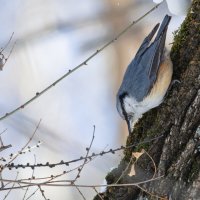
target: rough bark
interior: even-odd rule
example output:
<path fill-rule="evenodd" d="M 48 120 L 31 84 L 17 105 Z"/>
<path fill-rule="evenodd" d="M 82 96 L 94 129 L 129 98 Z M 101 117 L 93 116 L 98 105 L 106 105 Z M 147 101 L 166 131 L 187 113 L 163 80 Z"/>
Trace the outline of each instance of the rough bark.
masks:
<path fill-rule="evenodd" d="M 164 101 L 159 107 L 152 110 L 145 114 L 142 118 L 136 125 L 133 132 L 127 139 L 127 145 L 142 141 L 155 136 L 164 135 L 161 138 L 153 142 L 130 149 L 124 151 L 124 157 L 117 168 L 108 174 L 106 178 L 108 184 L 115 183 L 118 178 L 123 172 L 130 160 L 133 151 L 138 151 L 144 148 L 152 157 L 157 167 L 157 176 L 165 175 L 158 180 L 147 183 L 140 186 L 150 193 L 168 199 L 187 200 L 191 199 L 195 200 L 200 199 L 200 154 L 197 150 L 199 142 L 194 140 L 198 132 L 200 136 L 200 0 L 193 0 L 192 6 L 185 20 L 178 31 L 175 35 L 173 46 L 171 52 L 171 57 L 173 62 L 174 70 L 173 79 L 177 79 L 181 82 L 173 85 Z M 102 195 L 103 199 L 116 200 L 132 200 L 141 198 L 146 196 L 149 199 L 157 199 L 151 196 L 137 187 L 132 186 L 130 187 L 114 187 L 108 188 L 106 192 Z M 154 167 L 152 162 L 148 156 L 144 155 L 138 160 L 136 167 L 136 176 L 129 177 L 125 174 L 119 183 L 132 183 L 138 181 L 143 181 L 151 178 L 154 172 Z M 95 199 L 101 199 L 96 196 Z"/>

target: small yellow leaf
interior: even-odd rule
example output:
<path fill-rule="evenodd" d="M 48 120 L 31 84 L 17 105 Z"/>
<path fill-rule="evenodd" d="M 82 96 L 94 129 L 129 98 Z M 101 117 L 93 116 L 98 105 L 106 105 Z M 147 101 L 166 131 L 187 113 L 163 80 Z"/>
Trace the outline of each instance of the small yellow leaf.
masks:
<path fill-rule="evenodd" d="M 141 152 L 133 152 L 132 155 L 134 157 L 137 159 L 139 159 L 140 156 L 144 154 L 145 151 L 142 149 Z"/>
<path fill-rule="evenodd" d="M 127 175 L 131 176 L 134 176 L 136 174 L 135 171 L 135 165 L 133 164 L 131 168 L 130 173 Z"/>

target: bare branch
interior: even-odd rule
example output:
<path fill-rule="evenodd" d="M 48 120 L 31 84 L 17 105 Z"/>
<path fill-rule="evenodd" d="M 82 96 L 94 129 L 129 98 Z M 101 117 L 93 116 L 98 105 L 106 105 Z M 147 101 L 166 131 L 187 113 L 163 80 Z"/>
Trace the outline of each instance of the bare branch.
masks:
<path fill-rule="evenodd" d="M 44 193 L 44 189 L 43 191 L 40 185 L 38 185 L 38 187 L 42 195 L 45 200 L 48 200 L 45 195 Z"/>
<path fill-rule="evenodd" d="M 153 197 L 155 197 L 160 200 L 166 200 L 166 198 L 164 197 L 159 196 L 155 194 L 149 192 L 145 189 L 142 187 L 138 185 L 135 186 L 141 189 L 141 190 Z"/>
<path fill-rule="evenodd" d="M 111 149 L 106 151 L 102 151 L 98 153 L 93 153 L 90 155 L 89 155 L 86 157 L 81 156 L 80 158 L 69 161 L 65 161 L 61 160 L 60 162 L 56 163 L 52 163 L 52 164 L 48 162 L 44 164 L 40 163 L 40 164 L 33 165 L 29 164 L 21 165 L 23 164 L 14 165 L 14 163 L 10 163 L 10 164 L 6 166 L 10 169 L 15 168 L 27 168 L 29 167 L 33 169 L 33 168 L 38 167 L 48 167 L 52 168 L 60 165 L 64 165 L 69 166 L 69 164 L 77 162 L 83 160 L 87 159 L 91 159 L 97 156 L 102 156 L 106 154 L 113 153 L 113 154 L 118 151 L 124 150 L 125 149 L 129 149 L 134 147 L 138 145 L 149 143 L 155 140 L 157 140 L 163 137 L 163 135 L 161 135 L 156 137 L 148 139 L 147 139 L 141 142 L 130 145 L 126 147 L 122 146 L 118 148 L 114 149 Z"/>
<path fill-rule="evenodd" d="M 1 146 L 0 148 L 0 152 L 5 150 L 13 146 L 10 144 L 9 145 Z"/>
<path fill-rule="evenodd" d="M 78 178 L 79 178 L 81 173 L 83 169 L 83 168 L 87 162 L 88 156 L 94 140 L 95 135 L 94 137 L 95 131 L 95 127 L 94 125 L 93 135 L 92 136 L 92 140 L 91 140 L 89 148 L 86 148 L 87 153 L 86 154 L 84 161 L 80 168 L 78 169 L 78 173 L 76 177 L 73 182 L 74 184 Z"/>
<path fill-rule="evenodd" d="M 86 199 L 80 189 L 73 183 L 72 183 L 75 187 L 83 199 L 86 200 Z"/>
<path fill-rule="evenodd" d="M 5 200 L 8 196 L 12 190 L 16 183 L 17 182 L 13 182 L 13 184 L 9 191 L 8 192 L 5 196 L 3 200 Z M 15 179 L 16 180 L 17 180 L 19 172 L 18 174 L 18 171 Z"/>
<path fill-rule="evenodd" d="M 14 47 L 16 43 L 17 42 L 14 43 L 10 51 L 8 56 L 7 57 L 6 59 L 5 54 L 4 56 L 3 52 L 7 47 L 11 41 L 14 34 L 14 32 L 13 32 L 9 40 L 6 45 L 2 48 L 0 50 L 0 69 L 1 71 L 8 60 L 13 51 Z"/>
<path fill-rule="evenodd" d="M 0 136 L 6 132 L 8 130 L 6 129 L 4 130 L 0 133 Z"/>
<path fill-rule="evenodd" d="M 16 44 L 16 42 L 15 42 L 12 47 L 7 58 L 3 58 L 5 59 L 5 63 L 4 61 L 3 66 L 1 66 L 1 71 L 2 69 L 7 62 L 10 56 L 11 55 Z M 3 55 L 3 57 L 4 57 L 4 56 Z"/>
<path fill-rule="evenodd" d="M 132 157 L 131 157 L 129 162 L 127 166 L 123 171 L 120 176 L 115 183 L 117 184 L 124 176 L 125 174 L 129 168 L 133 160 Z"/>
<path fill-rule="evenodd" d="M 40 186 L 38 185 L 42 186 L 61 187 L 76 187 L 74 186 L 81 188 L 85 188 L 108 187 L 120 187 L 135 186 L 146 183 L 158 180 L 164 177 L 164 175 L 162 176 L 156 177 L 156 178 L 143 181 L 139 182 L 132 183 L 120 184 L 111 184 L 105 185 L 107 184 L 97 185 L 92 185 L 70 184 L 65 184 L 65 180 L 55 181 L 50 182 L 52 183 L 33 183 L 18 181 L 13 181 L 12 179 L 12 182 L 16 182 L 21 184 L 21 186 L 17 187 L 13 187 L 12 189 L 19 189 L 27 187 Z M 8 190 L 11 188 L 2 188 L 2 190 Z M 10 180 L 8 180 L 4 179 L 4 182 L 10 182 Z M 23 183 L 25 185 L 22 185 Z"/>
<path fill-rule="evenodd" d="M 34 196 L 37 191 L 39 191 L 39 188 L 38 188 L 29 196 L 28 196 L 26 200 L 30 199 L 33 195 Z"/>
<path fill-rule="evenodd" d="M 80 179 L 80 175 L 84 167 L 87 162 L 89 153 L 93 143 L 94 139 L 95 135 L 94 137 L 95 131 L 95 126 L 94 124 L 94 128 L 91 142 L 90 143 L 89 148 L 86 148 L 87 153 L 86 154 L 84 161 L 80 168 L 78 168 L 78 172 L 75 178 L 71 183 L 74 185 L 75 185 L 75 181 L 76 182 L 79 177 Z M 86 199 L 83 194 L 78 187 L 75 186 L 77 190 L 84 200 L 86 200 Z"/>
<path fill-rule="evenodd" d="M 2 49 L 1 47 L 0 54 L 2 54 L 2 53 L 7 47 L 11 41 L 13 37 L 14 33 L 15 32 L 13 32 L 10 37 L 8 41 L 4 47 Z"/>
<path fill-rule="evenodd" d="M 144 151 L 148 156 L 151 160 L 154 166 L 154 173 L 152 179 L 154 179 L 156 175 L 157 171 L 157 168 L 155 163 L 153 159 L 148 152 L 144 150 Z"/>
<path fill-rule="evenodd" d="M 102 196 L 101 196 L 95 187 L 93 187 L 94 190 L 100 199 L 103 200 Z"/>
<path fill-rule="evenodd" d="M 32 140 L 38 129 L 40 125 L 41 121 L 41 118 L 35 129 L 32 135 L 28 141 L 20 151 L 10 160 L 7 164 L 3 166 L 0 170 L 1 171 L 4 169 L 11 163 L 19 156 L 22 151 L 23 153 L 23 151 L 28 145 Z"/>
<path fill-rule="evenodd" d="M 7 129 L 6 129 L 0 133 L 0 152 L 3 151 L 8 148 L 9 148 L 13 146 L 11 144 L 7 145 L 4 145 L 3 143 L 3 139 L 2 141 L 1 135 L 7 131 Z"/>
<path fill-rule="evenodd" d="M 23 197 L 23 200 L 25 200 L 25 198 L 29 188 L 27 187 Z M 35 170 L 33 168 L 32 173 L 32 178 L 34 176 L 34 172 Z M 34 163 L 36 163 L 36 156 L 34 154 Z M 31 183 L 31 180 L 30 181 Z"/>

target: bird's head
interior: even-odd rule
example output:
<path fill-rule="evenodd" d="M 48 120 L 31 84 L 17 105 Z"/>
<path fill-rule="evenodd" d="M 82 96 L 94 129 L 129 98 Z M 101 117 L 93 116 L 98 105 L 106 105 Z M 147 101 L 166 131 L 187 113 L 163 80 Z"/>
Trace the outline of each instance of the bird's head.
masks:
<path fill-rule="evenodd" d="M 134 105 L 134 100 L 133 100 L 129 97 L 127 93 L 123 93 L 123 94 L 118 96 L 117 99 L 117 109 L 121 117 L 126 121 L 128 128 L 129 134 L 131 134 L 133 130 L 134 125 L 137 121 L 138 117 L 137 110 L 134 108 L 133 103 Z"/>

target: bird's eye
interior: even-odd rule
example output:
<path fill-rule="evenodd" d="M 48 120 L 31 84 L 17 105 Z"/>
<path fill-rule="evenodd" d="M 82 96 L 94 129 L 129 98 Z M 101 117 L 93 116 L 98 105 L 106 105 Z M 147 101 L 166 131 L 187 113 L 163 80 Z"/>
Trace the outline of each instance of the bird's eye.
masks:
<path fill-rule="evenodd" d="M 132 113 L 130 116 L 130 114 L 127 116 L 128 120 L 129 120 L 133 118 L 133 117 Z"/>

